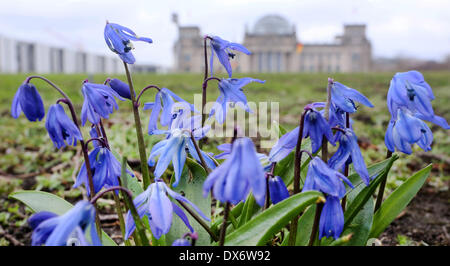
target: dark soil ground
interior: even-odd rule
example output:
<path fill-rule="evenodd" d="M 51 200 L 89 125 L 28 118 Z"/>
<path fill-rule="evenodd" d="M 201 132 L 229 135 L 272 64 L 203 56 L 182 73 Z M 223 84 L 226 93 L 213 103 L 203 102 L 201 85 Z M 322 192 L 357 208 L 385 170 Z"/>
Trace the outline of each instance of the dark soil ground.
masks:
<path fill-rule="evenodd" d="M 382 245 L 386 245 L 391 246 L 399 244 L 399 240 L 398 235 L 406 236 L 410 241 L 402 244 L 413 245 L 420 245 L 441 246 L 450 245 L 449 233 L 450 229 L 450 213 L 449 208 L 450 204 L 450 191 L 437 191 L 433 187 L 425 185 L 410 203 L 405 210 L 399 216 L 386 230 L 380 237 Z"/>

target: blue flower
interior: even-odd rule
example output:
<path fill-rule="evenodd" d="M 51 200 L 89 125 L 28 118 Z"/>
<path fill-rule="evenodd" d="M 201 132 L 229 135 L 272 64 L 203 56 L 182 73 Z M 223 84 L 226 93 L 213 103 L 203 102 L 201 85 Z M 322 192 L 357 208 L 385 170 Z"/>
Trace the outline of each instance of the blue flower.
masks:
<path fill-rule="evenodd" d="M 310 162 L 304 186 L 302 191 L 309 191 L 314 190 L 322 192 L 326 194 L 326 200 L 321 213 L 319 227 L 319 240 L 324 236 L 328 237 L 333 236 L 336 240 L 343 231 L 344 221 L 343 211 L 340 202 L 340 198 L 344 197 L 346 193 L 346 189 L 343 181 L 352 188 L 354 188 L 350 181 L 342 174 L 331 168 L 318 157 L 314 157 Z"/>
<path fill-rule="evenodd" d="M 42 99 L 34 85 L 30 83 L 23 83 L 18 89 L 13 99 L 11 110 L 11 114 L 13 118 L 17 119 L 23 111 L 23 112 L 29 121 L 41 121 L 45 115 L 45 111 Z"/>
<path fill-rule="evenodd" d="M 191 246 L 195 244 L 195 242 L 198 238 L 198 233 L 196 232 L 192 233 L 188 233 L 184 234 L 182 238 L 176 239 L 172 244 L 172 246 Z M 189 237 L 192 241 L 192 244 L 188 239 Z"/>
<path fill-rule="evenodd" d="M 84 100 L 81 113 L 81 120 L 83 127 L 88 119 L 92 124 L 98 124 L 101 118 L 109 118 L 109 114 L 113 113 L 114 109 L 118 109 L 117 103 L 114 97 L 116 97 L 121 100 L 125 100 L 121 96 L 107 85 L 85 82 L 82 87 L 82 93 L 84 97 Z"/>
<path fill-rule="evenodd" d="M 234 43 L 224 40 L 217 36 L 213 36 L 210 41 L 211 51 L 210 65 L 211 71 L 211 76 L 213 73 L 213 68 L 214 54 L 216 54 L 220 62 L 225 68 L 230 78 L 231 78 L 232 74 L 232 69 L 230 64 L 229 57 L 234 58 L 235 54 L 230 51 L 231 50 L 239 51 L 244 53 L 248 55 L 252 53 L 242 45 L 237 43 Z"/>
<path fill-rule="evenodd" d="M 341 198 L 345 196 L 346 191 L 344 183 L 341 180 L 345 182 L 351 187 L 353 188 L 353 186 L 346 176 L 331 168 L 318 157 L 316 156 L 310 161 L 306 178 L 304 186 L 302 191 L 309 191 L 313 190 L 320 191 L 329 195 Z"/>
<path fill-rule="evenodd" d="M 139 37 L 130 29 L 120 25 L 113 23 L 109 23 L 107 22 L 105 26 L 104 33 L 104 37 L 106 42 L 108 46 L 114 53 L 118 54 L 121 59 L 125 62 L 129 64 L 135 64 L 135 59 L 131 51 L 134 48 L 131 41 L 143 41 L 148 43 L 152 43 L 152 39 L 144 37 Z"/>
<path fill-rule="evenodd" d="M 89 155 L 89 159 L 91 170 L 93 176 L 94 194 L 95 194 L 105 187 L 106 188 L 114 186 L 119 186 L 119 179 L 121 175 L 121 165 L 108 148 L 102 147 L 95 147 Z M 85 163 L 83 163 L 75 183 L 73 187 L 75 188 L 79 186 L 84 183 L 87 190 L 88 196 L 91 193 L 88 178 L 87 171 Z M 128 173 L 133 176 L 133 174 L 127 170 Z"/>
<path fill-rule="evenodd" d="M 355 101 L 360 103 L 369 107 L 373 107 L 373 104 L 362 94 L 356 90 L 348 87 L 338 82 L 333 82 L 331 89 L 331 102 L 345 112 L 352 113 L 356 112 L 357 108 L 355 104 Z"/>
<path fill-rule="evenodd" d="M 359 147 L 357 142 L 357 138 L 353 131 L 349 128 L 344 129 L 345 133 L 346 134 L 342 133 L 339 139 L 339 147 L 334 155 L 329 159 L 328 163 L 331 168 L 336 169 L 340 169 L 346 164 L 353 162 L 354 169 L 359 175 L 366 185 L 369 185 L 370 179 L 369 174 L 362 155 Z"/>
<path fill-rule="evenodd" d="M 256 152 L 253 142 L 248 138 L 239 138 L 234 141 L 231 153 L 227 159 L 219 166 L 209 174 L 203 185 L 203 196 L 206 197 L 211 189 L 215 198 L 222 202 L 228 202 L 235 204 L 246 199 L 247 196 L 251 189 L 256 202 L 262 207 L 264 203 L 266 194 L 266 183 L 264 171 Z"/>
<path fill-rule="evenodd" d="M 114 78 L 115 79 L 111 79 L 109 82 L 110 87 L 121 96 L 121 97 L 126 98 L 131 100 L 131 94 L 130 90 L 129 85 L 122 81 Z"/>
<path fill-rule="evenodd" d="M 95 125 L 92 125 L 90 130 L 89 133 L 91 138 L 100 138 L 100 135 L 99 137 L 97 129 Z M 94 147 L 98 147 L 102 145 L 100 141 L 94 140 L 93 139 L 92 144 Z"/>
<path fill-rule="evenodd" d="M 151 184 L 146 190 L 137 196 L 133 201 L 133 202 L 141 219 L 145 215 L 147 216 L 152 233 L 155 238 L 158 239 L 164 234 L 169 232 L 172 222 L 173 212 L 175 212 L 192 233 L 194 231 L 187 217 L 181 208 L 169 199 L 168 195 L 174 199 L 188 204 L 193 207 L 196 212 L 205 220 L 210 221 L 210 220 L 197 206 L 181 195 L 173 191 L 163 182 L 159 181 Z M 126 215 L 126 230 L 125 239 L 128 239 L 135 229 L 135 224 L 130 211 Z"/>
<path fill-rule="evenodd" d="M 76 244 L 83 245 L 81 246 L 92 245 L 99 246 L 101 243 L 96 230 L 95 221 L 95 207 L 89 202 L 84 200 L 79 202 L 70 210 L 63 215 L 59 216 L 50 212 L 40 212 L 32 215 L 28 220 L 29 225 L 33 228 L 32 239 L 32 246 L 39 246 L 44 244 L 47 246 L 62 246 Z M 92 243 L 88 242 L 85 236 L 85 231 L 89 228 L 90 230 L 90 235 Z"/>
<path fill-rule="evenodd" d="M 431 88 L 425 80 L 422 74 L 417 71 L 407 71 L 409 72 L 396 73 L 391 81 L 387 96 L 388 108 L 392 116 L 392 119 L 397 120 L 397 110 L 400 108 L 406 108 L 414 114 L 418 113 L 426 120 L 437 124 L 444 128 L 448 129 L 448 125 L 444 119 L 439 117 L 435 118 L 433 109 L 430 102 L 435 99 Z"/>
<path fill-rule="evenodd" d="M 222 153 L 215 156 L 213 157 L 216 159 L 227 159 L 231 153 L 232 149 L 232 144 L 230 143 L 225 143 L 216 147 L 217 149 L 222 151 Z M 264 171 L 268 171 L 271 167 L 271 163 L 267 155 L 262 153 L 257 153 L 257 156 L 261 164 L 264 168 Z"/>
<path fill-rule="evenodd" d="M 195 115 L 191 116 L 191 106 L 186 102 L 175 102 L 172 107 L 171 118 L 171 122 L 169 123 L 169 127 L 167 131 L 156 131 L 154 132 L 168 134 L 171 130 L 176 129 L 184 129 L 192 132 L 196 140 L 202 139 L 207 134 L 210 129 L 209 125 L 202 126 L 202 115 Z"/>
<path fill-rule="evenodd" d="M 187 154 L 186 153 L 186 147 L 189 152 L 197 161 L 201 161 L 188 132 L 180 129 L 173 129 L 167 139 L 161 141 L 154 145 L 148 160 L 148 165 L 151 167 L 155 166 L 155 157 L 160 156 L 156 165 L 154 172 L 155 178 L 160 178 L 167 168 L 171 161 L 172 162 L 175 174 L 175 181 L 173 184 L 174 188 L 178 185 L 185 162 Z M 208 167 L 214 170 L 215 166 L 214 161 L 205 153 L 201 151 L 203 157 Z"/>
<path fill-rule="evenodd" d="M 49 135 L 56 148 L 66 147 L 66 144 L 76 146 L 78 140 L 83 140 L 82 136 L 78 128 L 75 124 L 66 114 L 63 107 L 59 104 L 55 104 L 49 107 L 45 125 Z"/>
<path fill-rule="evenodd" d="M 323 116 L 321 112 L 312 109 L 305 115 L 303 134 L 303 138 L 310 137 L 311 141 L 312 153 L 314 153 L 318 151 L 322 144 L 323 135 L 325 136 L 332 145 L 335 145 L 333 141 L 333 134 L 330 126 L 326 120 Z"/>
<path fill-rule="evenodd" d="M 315 109 L 311 109 L 305 116 L 304 121 L 303 133 L 302 137 L 305 138 L 310 137 L 311 141 L 312 153 L 316 153 L 321 146 L 323 137 L 324 135 L 332 145 L 335 145 L 334 140 L 333 134 L 330 126 L 326 120 L 323 116 L 321 112 L 315 110 Z M 289 132 L 282 136 L 272 148 L 269 154 L 269 160 L 272 162 L 277 162 L 281 160 L 287 156 L 297 145 L 298 137 L 299 127 L 296 127 L 295 129 Z"/>
<path fill-rule="evenodd" d="M 191 246 L 190 242 L 186 239 L 184 238 L 179 238 L 181 239 L 176 239 L 172 244 L 172 246 Z"/>
<path fill-rule="evenodd" d="M 179 102 L 184 103 L 190 107 L 191 111 L 196 111 L 194 106 L 181 98 L 170 90 L 166 88 L 162 88 L 155 96 L 155 102 L 144 103 L 144 110 L 152 110 L 150 117 L 148 129 L 148 134 L 152 135 L 155 134 L 161 134 L 161 131 L 157 127 L 157 123 L 158 117 L 162 107 L 162 112 L 160 120 L 160 124 L 163 126 L 168 126 L 172 120 L 172 116 L 173 106 L 175 103 L 174 99 Z"/>
<path fill-rule="evenodd" d="M 339 238 L 343 230 L 344 224 L 344 215 L 342 207 L 340 203 L 340 199 L 337 197 L 328 195 L 326 198 L 326 201 L 323 207 L 320 218 L 319 227 L 319 239 L 322 239 L 323 236 L 329 237 L 333 237 L 335 239 Z"/>
<path fill-rule="evenodd" d="M 289 192 L 287 188 L 282 179 L 278 176 L 273 176 L 275 177 L 269 177 L 268 183 L 269 187 L 270 198 L 273 204 L 275 204 L 289 197 Z"/>
<path fill-rule="evenodd" d="M 429 127 L 421 120 L 414 116 L 406 109 L 398 109 L 397 119 L 396 121 L 392 120 L 389 123 L 387 131 L 386 130 L 385 141 L 386 146 L 391 152 L 395 152 L 395 148 L 400 151 L 407 154 L 411 154 L 412 150 L 411 145 L 416 143 L 425 151 L 431 150 L 431 146 L 433 139 L 433 135 Z"/>
<path fill-rule="evenodd" d="M 247 77 L 246 78 L 236 79 L 233 78 L 223 79 L 220 81 L 218 86 L 220 91 L 220 94 L 215 103 L 211 111 L 210 116 L 215 114 L 217 122 L 221 125 L 225 120 L 228 106 L 228 102 L 240 104 L 247 112 L 252 112 L 249 107 L 247 101 L 245 94 L 243 92 L 243 87 L 251 82 L 265 83 L 265 81 L 260 80 Z"/>

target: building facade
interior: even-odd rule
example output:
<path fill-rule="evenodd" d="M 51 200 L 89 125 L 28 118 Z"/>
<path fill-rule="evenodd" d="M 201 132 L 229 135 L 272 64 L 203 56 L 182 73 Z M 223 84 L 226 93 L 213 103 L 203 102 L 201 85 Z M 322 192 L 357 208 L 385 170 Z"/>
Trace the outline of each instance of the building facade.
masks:
<path fill-rule="evenodd" d="M 267 15 L 258 20 L 250 31 L 246 29 L 243 45 L 253 53 L 249 55 L 244 55 L 238 52 L 235 59 L 231 61 L 233 69 L 238 72 L 251 72 L 255 73 L 268 72 L 367 72 L 371 70 L 372 60 L 371 42 L 366 38 L 366 25 L 344 25 L 344 31 L 342 35 L 336 36 L 334 42 L 325 44 L 310 44 L 298 42 L 295 26 L 291 25 L 287 19 L 277 15 Z M 203 39 L 198 26 L 179 26 L 178 24 L 179 37 L 174 46 L 175 63 L 174 70 L 178 72 L 204 72 L 204 60 Z M 208 48 L 208 58 L 210 53 Z"/>
<path fill-rule="evenodd" d="M 123 68 L 121 60 L 117 57 L 98 55 L 81 51 L 73 51 L 68 49 L 49 46 L 44 44 L 16 40 L 0 36 L 0 73 L 63 73 L 67 74 L 76 73 L 90 73 L 88 74 L 105 73 L 112 74 L 119 73 L 123 73 Z"/>

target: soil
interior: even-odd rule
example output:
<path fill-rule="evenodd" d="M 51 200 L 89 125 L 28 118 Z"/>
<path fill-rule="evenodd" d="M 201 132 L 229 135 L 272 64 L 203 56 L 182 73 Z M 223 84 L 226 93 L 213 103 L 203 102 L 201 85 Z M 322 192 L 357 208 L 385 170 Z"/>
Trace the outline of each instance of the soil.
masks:
<path fill-rule="evenodd" d="M 399 245 L 398 235 L 402 235 L 412 240 L 408 245 L 419 245 L 442 246 L 450 245 L 449 233 L 450 231 L 450 213 L 449 209 L 450 197 L 450 190 L 442 191 L 438 191 L 431 186 L 425 185 L 413 199 L 403 212 L 391 224 L 380 237 L 381 244 L 389 246 Z"/>

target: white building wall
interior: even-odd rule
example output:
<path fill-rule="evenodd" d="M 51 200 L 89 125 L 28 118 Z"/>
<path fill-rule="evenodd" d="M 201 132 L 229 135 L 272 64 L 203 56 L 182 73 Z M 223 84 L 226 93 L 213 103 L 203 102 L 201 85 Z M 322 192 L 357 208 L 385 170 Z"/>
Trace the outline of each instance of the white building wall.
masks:
<path fill-rule="evenodd" d="M 49 73 L 51 72 L 50 63 L 50 47 L 40 44 L 35 44 L 35 67 L 34 72 L 39 73 Z"/>
<path fill-rule="evenodd" d="M 17 52 L 15 48 L 16 43 L 14 40 L 6 38 L 7 37 L 0 36 L 0 72 L 3 73 L 16 73 L 18 68 L 16 59 L 17 55 Z"/>
<path fill-rule="evenodd" d="M 76 51 L 68 49 L 49 46 L 44 44 L 14 40 L 0 35 L 0 73 L 56 73 L 64 73 L 68 74 L 75 73 L 86 73 L 90 74 L 99 73 L 107 73 L 111 74 L 118 73 L 124 73 L 122 62 L 117 56 L 97 55 L 81 51 Z"/>
<path fill-rule="evenodd" d="M 76 73 L 76 53 L 73 51 L 67 50 L 63 50 L 63 66 L 64 64 L 63 71 L 64 69 L 63 73 L 69 74 Z"/>

